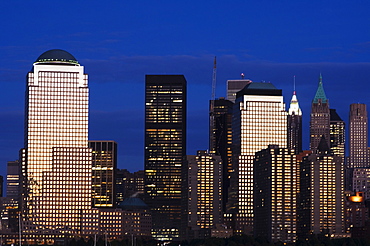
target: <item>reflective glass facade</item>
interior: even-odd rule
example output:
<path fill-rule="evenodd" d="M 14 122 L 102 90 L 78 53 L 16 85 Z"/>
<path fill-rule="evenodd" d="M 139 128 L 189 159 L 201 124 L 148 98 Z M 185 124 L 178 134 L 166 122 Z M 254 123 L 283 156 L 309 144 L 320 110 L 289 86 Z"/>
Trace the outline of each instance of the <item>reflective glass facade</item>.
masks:
<path fill-rule="evenodd" d="M 58 59 L 54 60 L 50 59 L 46 61 L 38 61 L 34 63 L 32 71 L 28 73 L 27 80 L 26 102 L 25 147 L 23 163 L 24 167 L 25 183 L 27 190 L 25 201 L 24 216 L 39 228 L 62 228 L 70 230 L 76 230 L 81 228 L 81 215 L 91 208 L 91 151 L 88 147 L 88 101 L 89 93 L 87 76 L 84 72 L 84 68 L 74 61 L 70 62 Z"/>
<path fill-rule="evenodd" d="M 271 144 L 280 146 L 285 149 L 287 145 L 287 114 L 283 100 L 282 91 L 277 89 L 271 83 L 252 83 L 237 94 L 237 99 L 233 111 L 233 161 L 235 164 L 237 174 L 232 181 L 232 186 L 237 188 L 237 199 L 232 199 L 236 201 L 237 215 L 237 233 L 251 233 L 253 229 L 253 189 L 254 185 L 253 172 L 253 164 L 256 152 L 266 148 Z"/>
<path fill-rule="evenodd" d="M 116 202 L 115 189 L 115 172 L 117 168 L 117 143 L 113 141 L 89 141 L 89 146 L 92 150 L 92 203 L 93 207 L 107 208 L 111 208 L 115 206 Z"/>
<path fill-rule="evenodd" d="M 145 108 L 145 182 L 146 203 L 152 208 L 153 224 L 153 236 L 159 239 L 164 238 L 171 239 L 172 235 L 178 238 L 180 224 L 181 204 L 182 167 L 183 159 L 186 154 L 186 81 L 183 75 L 146 75 Z"/>

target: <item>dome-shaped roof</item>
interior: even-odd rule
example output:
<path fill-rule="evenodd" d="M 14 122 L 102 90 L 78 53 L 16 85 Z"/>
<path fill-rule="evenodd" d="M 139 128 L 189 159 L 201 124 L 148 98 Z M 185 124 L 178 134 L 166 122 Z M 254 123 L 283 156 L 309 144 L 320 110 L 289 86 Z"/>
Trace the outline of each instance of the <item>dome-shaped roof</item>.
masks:
<path fill-rule="evenodd" d="M 117 206 L 125 210 L 140 209 L 147 209 L 148 207 L 149 206 L 140 199 L 141 198 L 134 197 L 131 197 L 127 198 Z"/>
<path fill-rule="evenodd" d="M 75 57 L 68 52 L 60 49 L 53 49 L 45 52 L 39 56 L 35 62 L 36 64 L 40 63 L 45 64 L 54 64 L 73 65 L 79 65 L 79 64 Z"/>

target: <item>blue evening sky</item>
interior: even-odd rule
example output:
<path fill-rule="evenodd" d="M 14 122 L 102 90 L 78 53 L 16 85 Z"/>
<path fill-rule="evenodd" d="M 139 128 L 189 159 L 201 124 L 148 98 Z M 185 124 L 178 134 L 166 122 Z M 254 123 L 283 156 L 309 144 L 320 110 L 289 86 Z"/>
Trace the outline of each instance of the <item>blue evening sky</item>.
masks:
<path fill-rule="evenodd" d="M 208 149 L 208 106 L 211 92 L 213 57 L 217 55 L 217 83 L 216 98 L 225 96 L 226 79 L 239 79 L 242 72 L 251 80 L 270 82 L 284 91 L 285 101 L 289 105 L 293 89 L 293 76 L 296 75 L 296 91 L 304 116 L 304 148 L 308 148 L 308 134 L 310 103 L 315 94 L 320 72 L 323 76 L 324 87 L 331 107 L 336 109 L 341 117 L 347 121 L 350 103 L 369 103 L 370 81 L 370 0 L 345 1 L 299 0 L 223 1 L 219 0 L 209 1 L 162 1 L 132 0 L 122 1 L 24 1 L 14 0 L 0 2 L 0 164 L 3 168 L 0 174 L 5 175 L 6 162 L 18 159 L 18 150 L 23 147 L 23 130 L 24 98 L 26 75 L 39 55 L 50 49 L 64 49 L 76 57 L 89 75 L 90 97 L 90 140 L 116 140 L 119 146 L 118 166 L 133 171 L 143 169 L 144 111 L 144 94 L 145 74 L 184 74 L 188 82 L 188 154 L 195 154 L 197 149 Z"/>

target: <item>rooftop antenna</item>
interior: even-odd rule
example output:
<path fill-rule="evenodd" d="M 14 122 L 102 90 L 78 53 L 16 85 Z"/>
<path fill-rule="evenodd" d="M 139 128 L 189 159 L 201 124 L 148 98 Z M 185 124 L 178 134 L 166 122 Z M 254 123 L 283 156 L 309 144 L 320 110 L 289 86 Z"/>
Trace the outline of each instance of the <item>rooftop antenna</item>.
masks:
<path fill-rule="evenodd" d="M 296 94 L 296 84 L 295 86 L 296 81 L 294 80 L 296 80 L 296 76 L 294 75 L 293 77 L 294 81 L 294 85 L 293 89 L 294 89 L 293 93 Z"/>

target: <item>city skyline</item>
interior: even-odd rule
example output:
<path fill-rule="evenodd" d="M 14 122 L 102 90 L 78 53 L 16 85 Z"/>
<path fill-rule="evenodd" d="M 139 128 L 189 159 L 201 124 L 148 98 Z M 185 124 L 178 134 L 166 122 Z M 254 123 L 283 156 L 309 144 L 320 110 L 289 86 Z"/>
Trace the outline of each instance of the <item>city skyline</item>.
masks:
<path fill-rule="evenodd" d="M 369 34 L 364 23 L 369 23 L 369 16 L 365 13 L 369 3 L 353 3 L 349 7 L 341 0 L 334 5 L 315 1 L 304 5 L 297 3 L 271 3 L 268 8 L 259 3 L 242 3 L 228 4 L 217 1 L 211 6 L 207 3 L 136 3 L 105 5 L 94 1 L 88 6 L 82 3 L 74 3 L 75 8 L 69 8 L 68 2 L 58 4 L 24 3 L 24 9 L 13 3 L 5 3 L 0 11 L 3 38 L 0 42 L 0 82 L 3 89 L 1 95 L 1 134 L 0 159 L 5 167 L 7 161 L 18 159 L 18 152 L 23 143 L 23 118 L 25 75 L 31 69 L 30 65 L 43 51 L 60 48 L 74 54 L 90 76 L 91 102 L 89 140 L 115 140 L 118 144 L 118 167 L 136 171 L 144 168 L 144 96 L 145 74 L 183 74 L 188 82 L 188 154 L 193 155 L 199 150 L 208 148 L 208 110 L 211 91 L 213 56 L 217 56 L 217 79 L 216 98 L 226 97 L 226 79 L 239 79 L 242 72 L 254 82 L 269 81 L 282 90 L 287 106 L 293 90 L 293 78 L 295 74 L 297 95 L 303 114 L 303 149 L 308 149 L 308 128 L 310 105 L 316 90 L 320 71 L 323 76 L 323 83 L 332 108 L 336 109 L 341 118 L 348 123 L 350 103 L 370 104 L 367 93 L 370 89 L 368 64 L 369 44 Z M 245 19 L 239 9 L 245 9 L 249 18 Z M 60 15 L 51 10 L 54 6 L 60 9 Z M 77 20 L 65 16 L 78 16 Z M 109 11 L 111 15 L 102 15 Z M 141 13 L 140 19 L 135 13 Z M 169 38 L 162 40 L 161 36 Z"/>

